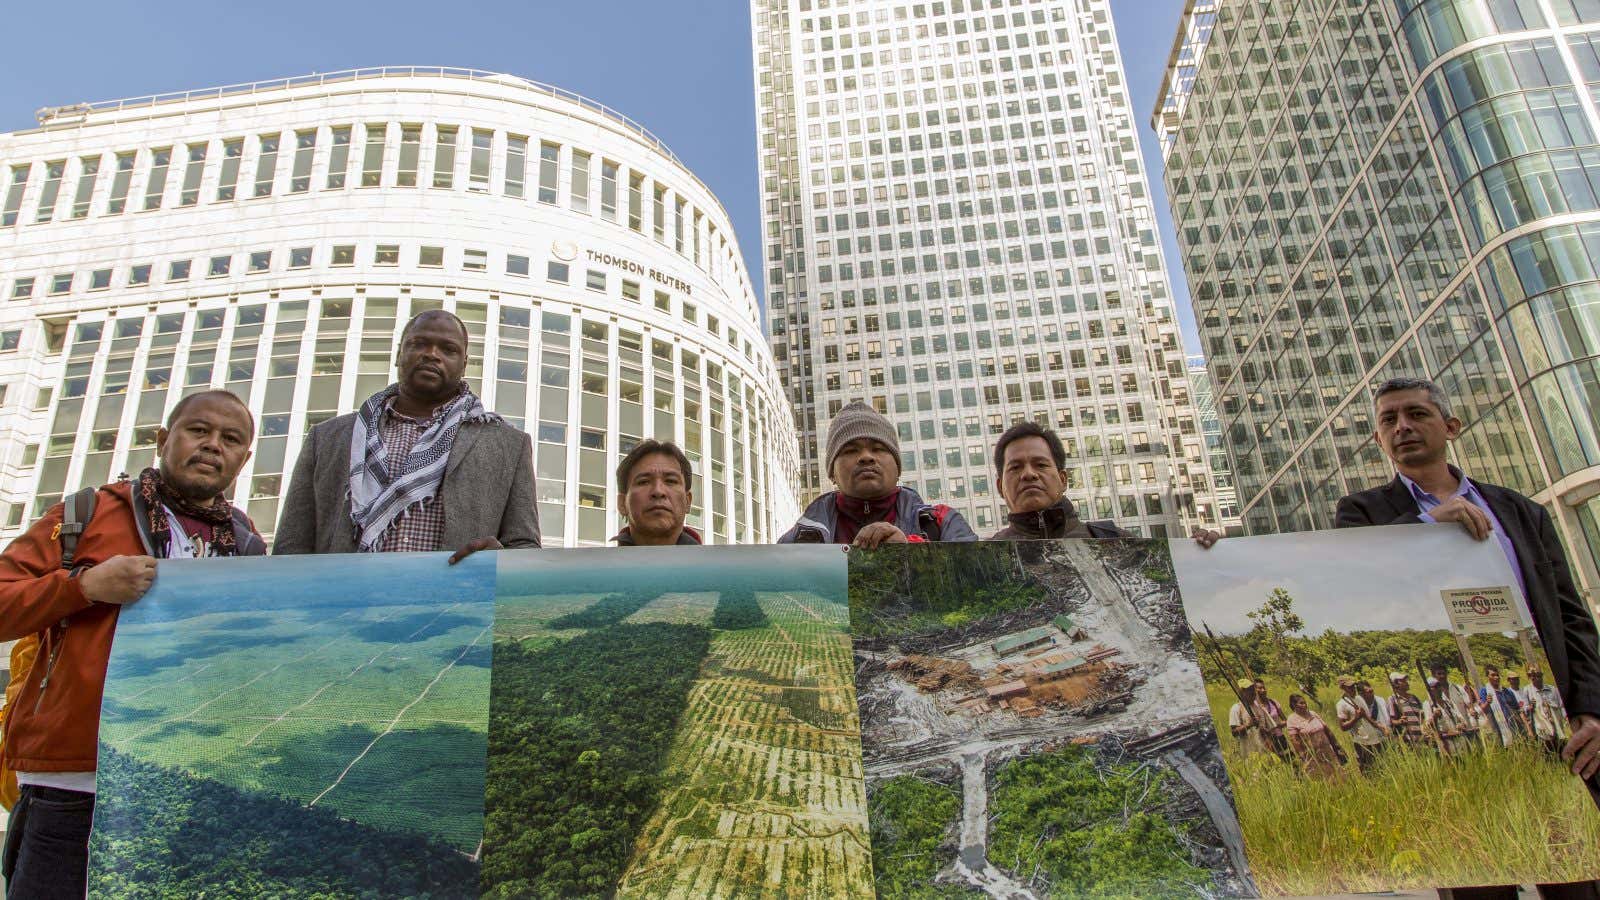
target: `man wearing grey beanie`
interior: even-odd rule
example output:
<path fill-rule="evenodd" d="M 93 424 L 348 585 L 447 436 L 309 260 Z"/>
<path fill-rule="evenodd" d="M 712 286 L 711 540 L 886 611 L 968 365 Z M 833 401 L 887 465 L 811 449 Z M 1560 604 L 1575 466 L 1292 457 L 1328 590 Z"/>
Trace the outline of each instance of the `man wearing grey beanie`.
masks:
<path fill-rule="evenodd" d="M 978 538 L 959 513 L 942 504 L 929 505 L 911 489 L 899 486 L 900 454 L 896 431 L 888 419 L 857 399 L 841 409 L 829 426 L 825 459 L 829 477 L 839 489 L 823 494 L 810 504 L 795 527 L 778 539 L 780 543 L 835 543 L 870 548 L 889 543 L 938 541 L 973 542 Z"/>

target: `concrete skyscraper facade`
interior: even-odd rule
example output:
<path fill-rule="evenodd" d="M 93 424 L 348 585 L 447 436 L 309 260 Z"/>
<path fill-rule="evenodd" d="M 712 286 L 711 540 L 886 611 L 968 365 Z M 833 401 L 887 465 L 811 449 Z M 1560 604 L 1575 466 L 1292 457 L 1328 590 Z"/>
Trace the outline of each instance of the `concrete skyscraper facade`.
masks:
<path fill-rule="evenodd" d="M 1195 0 L 1184 14 L 1153 124 L 1162 135 L 1174 219 L 1246 527 L 1250 534 L 1329 527 L 1338 497 L 1389 479 L 1393 472 L 1372 438 L 1372 390 L 1388 376 L 1430 376 L 1449 392 L 1466 427 L 1453 452 L 1468 474 L 1533 496 L 1548 508 L 1594 601 L 1600 581 L 1600 237 L 1600 127 L 1594 88 L 1600 84 L 1600 6 L 1579 0 L 1374 0 L 1342 4 Z"/>
<path fill-rule="evenodd" d="M 156 425 L 181 395 L 213 386 L 233 390 L 256 412 L 260 435 L 234 495 L 269 537 L 307 429 L 356 405 L 392 380 L 399 329 L 420 310 L 444 308 L 461 317 L 472 337 L 468 380 L 487 405 L 533 435 L 539 513 L 547 546 L 602 544 L 619 528 L 613 470 L 642 437 L 678 441 L 695 463 L 693 524 L 713 543 L 769 543 L 796 517 L 794 431 L 730 221 L 716 197 L 648 131 L 619 113 L 560 89 L 506 75 L 462 69 L 385 67 L 43 111 L 39 128 L 0 135 L 0 458 L 0 540 L 11 537 L 64 493 L 150 464 Z"/>
<path fill-rule="evenodd" d="M 793 406 L 802 445 L 801 493 L 812 496 L 830 486 L 817 461 L 831 415 L 851 399 L 866 399 L 888 415 L 900 431 L 904 483 L 964 511 L 981 534 L 994 529 L 1004 515 L 989 454 L 995 437 L 1016 419 L 1035 419 L 1058 430 L 1068 448 L 1069 495 L 1093 518 L 1110 518 L 1143 534 L 1169 534 L 1215 520 L 1206 463 L 1109 8 L 1105 0 L 752 0 L 767 320 L 775 360 Z"/>

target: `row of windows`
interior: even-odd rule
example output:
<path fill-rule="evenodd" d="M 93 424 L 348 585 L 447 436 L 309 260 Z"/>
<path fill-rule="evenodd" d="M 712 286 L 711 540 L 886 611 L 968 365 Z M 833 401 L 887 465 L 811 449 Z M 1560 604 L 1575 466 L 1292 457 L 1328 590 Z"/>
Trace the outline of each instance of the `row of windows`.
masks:
<path fill-rule="evenodd" d="M 291 247 L 285 256 L 269 248 L 238 254 L 220 254 L 207 257 L 166 260 L 163 264 L 141 262 L 127 267 L 120 285 L 115 284 L 115 268 L 91 269 L 82 280 L 76 272 L 60 272 L 45 276 L 16 276 L 5 296 L 14 301 L 30 300 L 42 290 L 47 297 L 71 294 L 75 287 L 94 292 L 117 287 L 149 287 L 158 276 L 164 284 L 188 283 L 198 269 L 208 278 L 225 278 L 235 274 L 262 275 L 274 272 L 274 260 L 283 260 L 283 272 L 311 269 L 316 261 L 316 246 Z M 719 315 L 701 312 L 697 304 L 676 298 L 667 291 L 653 290 L 652 307 L 671 316 L 675 308 L 682 321 L 703 326 L 714 335 L 743 350 L 746 359 L 755 360 L 755 345 L 747 338 L 741 338 L 732 323 L 724 327 Z M 374 267 L 398 267 L 404 261 L 423 269 L 445 269 L 447 247 L 421 244 L 410 257 L 411 249 L 395 242 L 371 244 L 367 262 Z M 490 255 L 485 249 L 461 248 L 459 257 L 451 247 L 448 254 L 462 272 L 488 272 Z M 334 268 L 358 265 L 358 244 L 334 244 L 328 250 L 324 265 Z M 582 272 L 586 289 L 609 294 L 614 279 L 605 270 L 591 269 Z M 529 277 L 531 260 L 527 255 L 504 254 L 504 273 L 511 276 Z M 572 284 L 571 265 L 551 259 L 545 266 L 549 283 Z M 642 300 L 642 287 L 636 279 L 616 278 L 621 298 L 638 304 Z"/>
<path fill-rule="evenodd" d="M 130 210 L 151 211 L 169 207 L 175 191 L 177 208 L 274 196 L 284 189 L 289 195 L 351 187 L 418 187 L 488 193 L 493 185 L 503 197 L 528 197 L 530 178 L 537 201 L 624 225 L 673 249 L 720 280 L 739 270 L 728 240 L 706 214 L 682 195 L 638 170 L 578 148 L 544 140 L 534 149 L 528 137 L 499 131 L 442 124 L 372 123 L 328 126 L 234 138 L 209 139 L 166 147 L 79 156 L 69 171 L 69 159 L 11 164 L 0 209 L 0 226 L 19 224 L 26 200 L 34 208 L 33 224 L 121 214 Z M 31 202 L 27 197 L 35 170 L 40 173 Z"/>

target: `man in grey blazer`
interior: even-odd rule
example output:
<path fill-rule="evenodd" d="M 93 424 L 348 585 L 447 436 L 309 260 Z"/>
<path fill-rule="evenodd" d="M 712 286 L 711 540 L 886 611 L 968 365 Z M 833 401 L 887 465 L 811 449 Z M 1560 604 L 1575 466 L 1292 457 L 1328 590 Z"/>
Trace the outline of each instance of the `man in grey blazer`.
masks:
<path fill-rule="evenodd" d="M 312 428 L 300 453 L 274 539 L 274 554 L 433 551 L 453 548 L 452 565 L 475 551 L 540 546 L 529 435 L 484 408 L 464 380 L 470 338 L 462 321 L 441 309 L 419 313 L 404 327 L 397 356 L 398 382 L 368 398 L 357 412 L 339 416 Z"/>

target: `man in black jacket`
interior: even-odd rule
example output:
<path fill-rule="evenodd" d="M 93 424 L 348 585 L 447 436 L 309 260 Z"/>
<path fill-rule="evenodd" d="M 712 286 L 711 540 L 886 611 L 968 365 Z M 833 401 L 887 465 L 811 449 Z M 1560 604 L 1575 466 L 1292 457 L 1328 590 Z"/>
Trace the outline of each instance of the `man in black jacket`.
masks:
<path fill-rule="evenodd" d="M 993 458 L 1000 493 L 1008 506 L 1008 525 L 988 539 L 1016 541 L 1073 538 L 1126 538 L 1135 536 L 1109 520 L 1086 522 L 1079 518 L 1076 507 L 1065 494 L 1067 482 L 1065 449 L 1058 434 L 1031 421 L 1024 420 L 1012 426 L 997 441 Z M 1195 538 L 1202 548 L 1209 548 L 1221 537 L 1220 533 L 1203 529 L 1196 531 Z"/>
<path fill-rule="evenodd" d="M 1497 540 L 1520 583 L 1544 646 L 1554 680 L 1567 704 L 1573 734 L 1561 753 L 1599 799 L 1595 776 L 1600 770 L 1600 641 L 1593 618 L 1578 594 L 1549 514 L 1540 504 L 1509 489 L 1471 480 L 1447 461 L 1447 445 L 1457 437 L 1463 424 L 1450 413 L 1448 400 L 1438 386 L 1428 380 L 1395 378 L 1376 389 L 1376 440 L 1397 469 L 1397 476 L 1389 484 L 1343 497 L 1337 504 L 1336 527 L 1456 522 L 1477 540 Z M 1540 885 L 1544 897 L 1596 896 L 1593 882 L 1576 885 Z M 1455 889 L 1454 897 L 1517 896 L 1514 888 Z"/>

